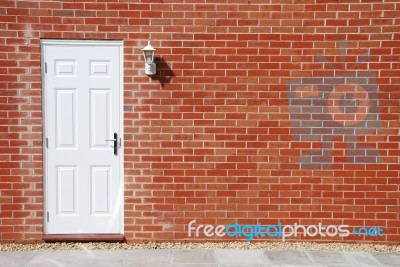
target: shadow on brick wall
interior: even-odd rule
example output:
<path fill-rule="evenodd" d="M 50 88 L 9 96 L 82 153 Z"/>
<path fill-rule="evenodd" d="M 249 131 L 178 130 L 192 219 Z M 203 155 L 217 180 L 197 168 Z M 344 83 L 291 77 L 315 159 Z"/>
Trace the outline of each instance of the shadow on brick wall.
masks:
<path fill-rule="evenodd" d="M 155 62 L 157 66 L 157 74 L 151 77 L 153 80 L 157 80 L 161 85 L 161 86 L 165 86 L 163 85 L 166 84 L 170 83 L 172 79 L 175 75 L 174 73 L 168 64 L 162 57 L 157 57 L 157 55 L 154 59 Z"/>

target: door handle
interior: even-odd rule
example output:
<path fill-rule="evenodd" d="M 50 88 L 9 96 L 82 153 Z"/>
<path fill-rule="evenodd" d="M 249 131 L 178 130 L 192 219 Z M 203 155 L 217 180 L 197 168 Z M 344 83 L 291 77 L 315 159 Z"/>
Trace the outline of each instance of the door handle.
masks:
<path fill-rule="evenodd" d="M 113 142 L 113 146 L 114 154 L 116 157 L 118 154 L 118 133 L 114 133 L 114 139 L 107 139 L 104 141 L 111 141 Z"/>

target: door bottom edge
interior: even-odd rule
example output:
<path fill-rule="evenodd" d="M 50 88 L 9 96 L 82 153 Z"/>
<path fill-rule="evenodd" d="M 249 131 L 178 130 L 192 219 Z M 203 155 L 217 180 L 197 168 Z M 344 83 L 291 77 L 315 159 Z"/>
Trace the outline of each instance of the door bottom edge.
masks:
<path fill-rule="evenodd" d="M 124 242 L 126 237 L 122 234 L 44 234 L 42 238 L 43 241 L 48 242 Z"/>

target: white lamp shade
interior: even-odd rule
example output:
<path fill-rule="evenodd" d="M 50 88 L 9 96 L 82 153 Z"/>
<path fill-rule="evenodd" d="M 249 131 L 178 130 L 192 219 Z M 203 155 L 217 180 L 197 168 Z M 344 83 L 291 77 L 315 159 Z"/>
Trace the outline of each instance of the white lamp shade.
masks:
<path fill-rule="evenodd" d="M 154 56 L 156 49 L 155 49 L 150 45 L 150 41 L 148 41 L 148 45 L 142 49 L 144 57 L 146 63 L 150 63 L 154 61 Z"/>

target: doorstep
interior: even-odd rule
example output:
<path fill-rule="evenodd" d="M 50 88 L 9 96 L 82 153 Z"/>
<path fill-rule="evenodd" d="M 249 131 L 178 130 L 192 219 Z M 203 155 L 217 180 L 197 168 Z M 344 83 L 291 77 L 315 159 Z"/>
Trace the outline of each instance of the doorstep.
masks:
<path fill-rule="evenodd" d="M 107 242 L 123 242 L 125 239 L 124 235 L 118 234 L 45 234 L 42 239 L 46 242 L 63 242 L 61 241 L 68 242 L 102 242 L 100 241 Z"/>

